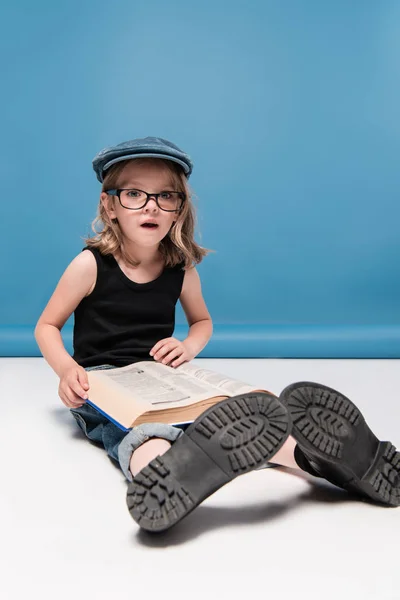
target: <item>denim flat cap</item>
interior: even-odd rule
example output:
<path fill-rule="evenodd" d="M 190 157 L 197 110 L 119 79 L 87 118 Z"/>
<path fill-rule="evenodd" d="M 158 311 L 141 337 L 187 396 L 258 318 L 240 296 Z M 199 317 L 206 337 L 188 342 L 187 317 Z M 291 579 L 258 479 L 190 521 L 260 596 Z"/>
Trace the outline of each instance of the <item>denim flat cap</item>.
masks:
<path fill-rule="evenodd" d="M 145 138 L 140 138 L 125 142 L 112 147 L 107 147 L 100 151 L 95 157 L 92 162 L 93 168 L 99 181 L 103 182 L 104 176 L 104 172 L 114 164 L 124 160 L 140 158 L 161 158 L 173 161 L 182 166 L 187 178 L 189 178 L 193 168 L 193 164 L 189 156 L 172 143 L 165 139 L 154 137 L 147 137 Z"/>

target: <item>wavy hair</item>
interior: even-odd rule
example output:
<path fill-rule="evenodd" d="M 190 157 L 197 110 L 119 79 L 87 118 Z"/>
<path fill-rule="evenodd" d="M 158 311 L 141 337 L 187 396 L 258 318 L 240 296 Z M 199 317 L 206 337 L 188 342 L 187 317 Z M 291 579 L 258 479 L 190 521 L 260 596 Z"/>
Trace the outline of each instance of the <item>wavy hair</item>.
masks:
<path fill-rule="evenodd" d="M 157 158 L 134 159 L 138 163 L 151 160 L 164 165 L 170 173 L 176 190 L 185 194 L 185 200 L 176 221 L 160 243 L 159 250 L 164 259 L 165 267 L 172 267 L 184 261 L 185 269 L 201 262 L 206 255 L 214 250 L 203 248 L 194 241 L 194 231 L 196 223 L 196 213 L 193 201 L 195 196 L 180 165 L 171 161 Z M 125 262 L 134 267 L 139 265 L 141 261 L 135 261 L 129 257 L 124 249 L 122 232 L 117 219 L 110 219 L 100 198 L 97 215 L 90 225 L 96 236 L 83 238 L 87 246 L 96 248 L 105 255 L 117 252 L 121 254 Z M 118 189 L 122 172 L 130 159 L 113 164 L 106 172 L 102 186 L 102 192 L 111 189 Z M 112 201 L 116 203 L 116 196 L 112 196 Z"/>

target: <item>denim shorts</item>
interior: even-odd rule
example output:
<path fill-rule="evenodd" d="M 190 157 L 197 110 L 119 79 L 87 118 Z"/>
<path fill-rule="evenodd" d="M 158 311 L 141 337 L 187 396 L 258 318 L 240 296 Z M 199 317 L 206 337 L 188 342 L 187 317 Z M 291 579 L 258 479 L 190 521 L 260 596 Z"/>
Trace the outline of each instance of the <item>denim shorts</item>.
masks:
<path fill-rule="evenodd" d="M 127 432 L 121 430 L 89 404 L 84 404 L 82 407 L 70 410 L 78 424 L 89 440 L 101 444 L 107 452 L 108 456 L 118 462 L 124 474 L 130 482 L 133 478 L 129 469 L 131 457 L 134 451 L 142 444 L 151 438 L 161 438 L 173 442 L 183 434 L 185 426 L 177 427 L 162 423 L 145 423 L 131 429 Z M 94 370 L 103 370 L 115 368 L 113 365 L 101 365 L 84 369 L 87 371 Z"/>

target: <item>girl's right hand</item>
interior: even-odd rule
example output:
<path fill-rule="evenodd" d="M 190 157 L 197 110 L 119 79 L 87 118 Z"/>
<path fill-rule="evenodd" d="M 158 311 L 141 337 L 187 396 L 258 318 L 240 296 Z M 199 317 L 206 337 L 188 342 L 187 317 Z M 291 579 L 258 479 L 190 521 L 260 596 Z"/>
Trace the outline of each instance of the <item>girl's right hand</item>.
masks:
<path fill-rule="evenodd" d="M 86 401 L 88 397 L 87 392 L 89 388 L 87 373 L 83 367 L 77 365 L 68 368 L 61 374 L 58 392 L 63 403 L 69 408 L 77 408 L 83 405 Z"/>

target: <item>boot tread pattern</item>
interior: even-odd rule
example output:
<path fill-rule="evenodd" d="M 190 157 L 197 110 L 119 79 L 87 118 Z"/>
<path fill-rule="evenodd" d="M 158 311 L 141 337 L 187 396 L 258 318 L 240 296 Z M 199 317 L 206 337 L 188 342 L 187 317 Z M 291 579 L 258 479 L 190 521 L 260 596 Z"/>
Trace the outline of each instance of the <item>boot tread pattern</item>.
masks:
<path fill-rule="evenodd" d="M 288 403 L 293 422 L 302 435 L 319 450 L 329 456 L 340 459 L 342 455 L 343 445 L 339 438 L 346 438 L 353 427 L 359 423 L 361 416 L 357 408 L 341 395 L 317 388 L 305 386 L 294 391 L 291 396 Z"/>
<path fill-rule="evenodd" d="M 271 398 L 267 404 L 262 396 L 255 394 L 236 400 L 229 405 L 219 407 L 214 411 L 203 417 L 195 427 L 196 432 L 208 440 L 218 436 L 220 446 L 228 452 L 228 457 L 231 469 L 236 475 L 254 469 L 256 465 L 260 466 L 268 460 L 279 448 L 282 444 L 282 439 L 286 436 L 289 428 L 287 411 L 277 399 Z"/>
<path fill-rule="evenodd" d="M 376 499 L 391 506 L 400 506 L 400 454 L 391 443 L 387 443 L 387 447 L 383 455 L 374 469 L 367 479 L 366 483 L 372 486 Z"/>
<path fill-rule="evenodd" d="M 174 480 L 169 470 L 164 464 L 163 457 L 159 456 L 155 459 L 136 476 L 128 488 L 127 499 L 128 508 L 133 518 L 143 527 L 149 530 L 153 528 L 160 530 L 163 526 L 168 527 L 179 520 L 194 507 L 195 503 L 188 492 Z"/>

